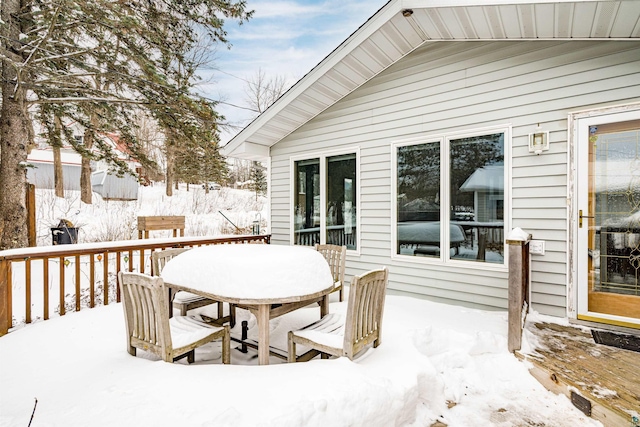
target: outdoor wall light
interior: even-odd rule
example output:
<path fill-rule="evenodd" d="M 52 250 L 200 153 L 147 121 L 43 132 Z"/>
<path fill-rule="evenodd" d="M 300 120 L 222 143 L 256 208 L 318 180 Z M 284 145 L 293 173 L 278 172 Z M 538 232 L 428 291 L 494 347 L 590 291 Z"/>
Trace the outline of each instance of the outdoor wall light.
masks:
<path fill-rule="evenodd" d="M 402 15 L 405 17 L 409 17 L 413 14 L 413 10 L 411 9 L 406 9 L 402 10 Z"/>
<path fill-rule="evenodd" d="M 540 155 L 543 151 L 547 151 L 549 148 L 549 131 L 542 131 L 539 123 L 534 132 L 529 134 L 529 152 L 535 153 L 536 155 Z"/>

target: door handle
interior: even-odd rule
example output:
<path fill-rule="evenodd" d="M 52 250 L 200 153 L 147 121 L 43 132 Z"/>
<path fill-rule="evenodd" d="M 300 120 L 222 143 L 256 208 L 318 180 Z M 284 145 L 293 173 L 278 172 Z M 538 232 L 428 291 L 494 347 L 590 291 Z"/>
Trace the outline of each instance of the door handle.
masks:
<path fill-rule="evenodd" d="M 579 210 L 579 228 L 582 228 L 583 222 L 583 218 L 590 218 L 592 219 L 596 217 L 592 216 L 583 215 L 583 210 Z"/>

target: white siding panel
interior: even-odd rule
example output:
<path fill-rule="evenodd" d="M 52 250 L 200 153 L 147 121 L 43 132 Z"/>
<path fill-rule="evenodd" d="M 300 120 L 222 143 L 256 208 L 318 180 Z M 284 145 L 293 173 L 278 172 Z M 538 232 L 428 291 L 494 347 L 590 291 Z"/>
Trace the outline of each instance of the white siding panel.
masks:
<path fill-rule="evenodd" d="M 525 36 L 521 33 L 519 20 L 518 7 L 514 5 L 506 5 L 504 6 L 500 6 L 500 15 L 503 26 L 505 30 L 505 34 L 506 38 L 519 38 Z"/>
<path fill-rule="evenodd" d="M 532 257 L 532 307 L 543 314 L 565 316 L 566 312 L 567 250 L 567 142 L 568 138 L 567 117 L 570 112 L 640 101 L 640 43 L 611 41 L 513 42 L 470 41 L 466 42 L 430 42 L 402 59 L 272 147 L 272 230 L 274 242 L 288 244 L 290 208 L 288 179 L 291 156 L 314 155 L 336 149 L 360 149 L 360 254 L 350 253 L 347 258 L 347 276 L 385 265 L 390 268 L 390 292 L 484 308 L 505 309 L 507 294 L 507 268 L 470 263 L 439 263 L 391 258 L 392 208 L 391 143 L 416 136 L 435 136 L 499 125 L 512 125 L 511 194 L 512 208 L 509 226 L 520 227 L 546 243 L 546 255 Z M 486 7 L 485 11 L 496 23 L 492 28 L 474 27 L 478 34 L 500 31 L 503 25 L 512 33 L 508 23 L 499 22 L 514 14 L 548 13 L 549 6 L 536 5 L 535 11 L 513 8 Z M 550 150 L 538 156 L 528 152 L 528 135 L 539 125 L 550 132 Z M 360 66 L 363 73 L 382 67 L 382 63 L 361 63 L 352 59 L 351 66 L 341 70 L 347 80 L 360 81 L 356 71 Z M 594 20 L 596 6 L 585 4 L 575 7 L 574 27 Z M 477 22 L 471 14 L 468 22 L 461 18 L 459 31 L 466 32 Z M 552 13 L 571 14 L 573 10 L 559 5 Z M 578 30 L 587 35 L 594 31 L 590 25 Z M 534 29 L 537 33 L 551 31 L 548 27 Z M 435 23 L 428 31 L 442 32 Z M 599 22 L 606 23 L 606 11 L 599 11 L 603 17 Z M 367 49 L 379 48 L 368 44 Z"/>
<path fill-rule="evenodd" d="M 584 2 L 582 3 L 576 3 L 575 6 L 573 18 L 573 36 L 579 38 L 584 38 L 589 37 L 592 31 L 594 17 L 596 12 L 597 4 L 590 2 Z"/>
<path fill-rule="evenodd" d="M 619 12 L 616 24 L 616 29 L 612 30 L 611 37 L 624 37 L 630 34 L 635 34 L 636 38 L 639 34 L 633 30 L 637 31 L 640 27 L 640 23 L 635 18 L 632 13 L 628 13 L 625 11 L 630 10 L 634 7 L 633 3 L 629 2 L 621 2 L 619 5 Z"/>
<path fill-rule="evenodd" d="M 534 4 L 535 11 L 536 23 L 536 37 L 552 37 L 554 34 L 554 23 L 557 21 L 554 18 L 555 12 L 553 4 Z"/>
<path fill-rule="evenodd" d="M 491 28 L 489 27 L 485 18 L 483 8 L 479 6 L 465 8 L 468 10 L 468 14 L 471 24 L 475 30 L 478 38 L 483 39 L 490 39 L 492 36 Z"/>

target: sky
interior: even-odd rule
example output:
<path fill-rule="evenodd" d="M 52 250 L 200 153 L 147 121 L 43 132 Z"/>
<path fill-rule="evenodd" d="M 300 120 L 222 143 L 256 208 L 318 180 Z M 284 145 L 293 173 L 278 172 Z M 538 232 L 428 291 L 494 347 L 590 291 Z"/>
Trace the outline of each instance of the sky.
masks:
<path fill-rule="evenodd" d="M 225 28 L 228 33 L 228 39 L 232 45 L 231 49 L 221 46 L 217 47 L 210 69 L 201 73 L 202 80 L 197 91 L 208 98 L 223 101 L 216 108 L 235 128 L 224 131 L 221 136 L 223 146 L 256 115 L 242 108 L 247 106 L 245 91 L 246 83 L 261 69 L 267 78 L 283 77 L 291 87 L 354 32 L 385 4 L 387 0 L 247 0 L 247 9 L 255 11 L 253 18 L 240 26 L 235 21 L 226 21 Z"/>
<path fill-rule="evenodd" d="M 273 357 L 269 366 L 257 366 L 256 353 L 231 349 L 231 365 L 221 365 L 219 343 L 210 343 L 196 351 L 196 363 L 187 366 L 185 359 L 171 365 L 141 351 L 135 358 L 127 353 L 123 309 L 119 302 L 26 325 L 19 325 L 0 340 L 0 427 L 28 426 L 33 413 L 32 427 L 168 426 L 227 427 L 259 426 L 296 427 L 302 426 L 431 427 L 436 420 L 450 427 L 488 426 L 603 427 L 600 423 L 579 412 L 566 396 L 547 391 L 528 371 L 528 366 L 507 350 L 507 311 L 483 311 L 387 294 L 384 312 L 381 346 L 367 351 L 354 361 L 342 358 L 287 364 Z M 201 226 L 198 216 L 212 220 L 207 212 L 221 210 L 236 221 L 246 212 L 248 191 L 213 191 L 208 194 L 198 187 L 186 192 L 183 185 L 169 203 L 163 196 L 164 186 L 141 187 L 141 200 L 148 209 L 163 206 L 163 214 L 185 213 L 188 236 Z M 141 208 L 137 203 L 110 203 L 108 208 L 82 204 L 72 191 L 67 198 L 55 198 L 50 202 L 58 206 L 49 213 L 72 212 L 82 234 L 103 235 L 98 229 L 130 217 Z M 270 322 L 271 345 L 286 350 L 286 333 L 319 319 L 318 305 L 292 312 Z M 249 338 L 257 338 L 256 318 L 244 310 L 237 310 L 238 323 L 231 333 L 238 335 L 242 320 L 249 322 Z M 263 253 L 265 265 L 277 265 L 282 275 L 292 274 L 290 267 L 275 250 L 272 259 Z M 38 285 L 31 290 L 34 315 L 41 312 L 42 289 Z M 525 329 L 522 351 L 535 353 L 536 341 Z M 345 312 L 348 293 L 343 303 L 337 302 L 337 293 L 332 293 L 331 313 Z M 528 321 L 567 322 L 532 312 Z M 206 306 L 189 314 L 217 314 L 216 306 Z M 25 292 L 17 287 L 25 281 L 16 279 L 14 283 L 14 302 Z M 180 275 L 187 281 L 197 277 L 197 267 Z M 17 302 L 13 314 L 19 319 L 24 302 Z"/>

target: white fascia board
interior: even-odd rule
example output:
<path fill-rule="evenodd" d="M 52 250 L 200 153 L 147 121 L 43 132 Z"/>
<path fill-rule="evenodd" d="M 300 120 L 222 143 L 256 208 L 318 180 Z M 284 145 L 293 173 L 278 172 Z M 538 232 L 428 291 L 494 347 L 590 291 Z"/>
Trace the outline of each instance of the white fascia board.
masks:
<path fill-rule="evenodd" d="M 314 83 L 343 59 L 389 20 L 397 13 L 403 9 L 401 0 L 391 0 L 385 5 L 309 72 L 305 75 L 264 112 L 248 125 L 227 143 L 226 147 L 235 152 L 235 147 L 250 139 L 253 134 L 280 112 L 285 107 L 308 89 Z"/>
<path fill-rule="evenodd" d="M 261 145 L 245 141 L 243 141 L 239 144 L 237 144 L 233 147 L 229 147 L 229 143 L 220 149 L 221 152 L 224 156 L 259 161 L 266 161 L 269 156 L 269 146 Z"/>

